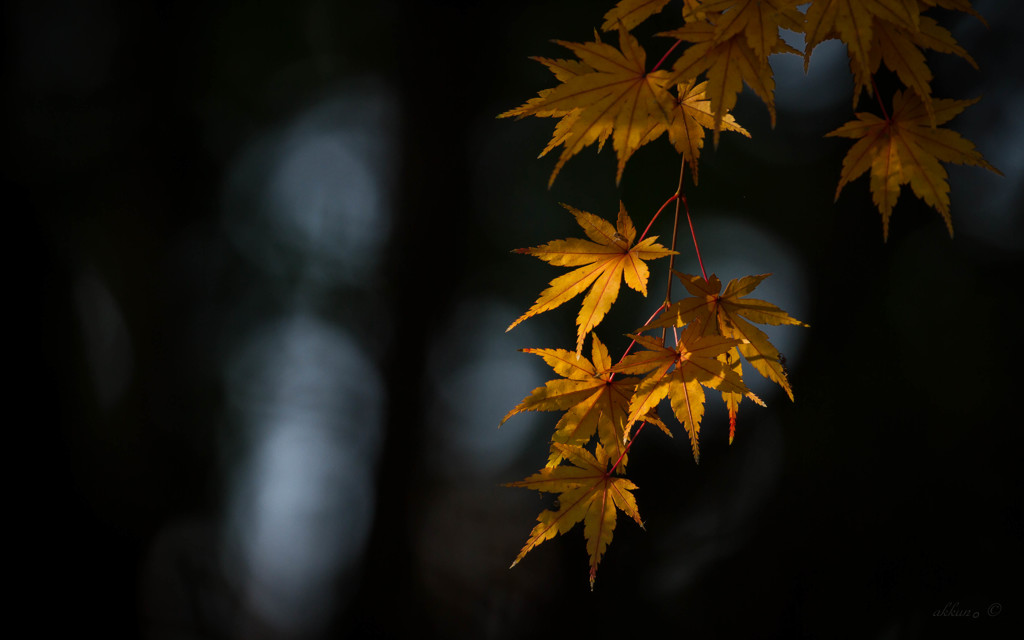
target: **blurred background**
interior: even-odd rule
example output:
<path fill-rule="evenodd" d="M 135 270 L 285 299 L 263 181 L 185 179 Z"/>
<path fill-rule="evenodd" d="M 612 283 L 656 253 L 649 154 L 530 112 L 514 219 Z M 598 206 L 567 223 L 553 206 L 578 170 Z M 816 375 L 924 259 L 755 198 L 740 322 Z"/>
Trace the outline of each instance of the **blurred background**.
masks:
<path fill-rule="evenodd" d="M 33 352 L 22 388 L 33 409 L 8 421 L 15 438 L 14 499 L 8 526 L 24 540 L 17 615 L 30 617 L 43 635 L 94 630 L 116 638 L 515 638 L 563 633 L 604 637 L 650 631 L 674 637 L 1009 637 L 1023 617 L 1020 348 L 1023 156 L 1022 11 L 1016 2 L 975 1 L 988 23 L 946 12 L 936 14 L 980 65 L 980 72 L 953 56 L 930 55 L 936 97 L 983 99 L 952 122 L 1005 176 L 972 167 L 949 167 L 956 238 L 949 239 L 941 217 L 903 190 L 887 244 L 864 177 L 832 199 L 848 140 L 821 137 L 851 118 L 851 81 L 842 45 L 818 47 L 805 77 L 799 57 L 776 57 L 778 125 L 771 131 L 766 108 L 746 91 L 735 114 L 754 139 L 724 135 L 718 150 L 706 149 L 698 187 L 686 187 L 706 266 L 723 279 L 773 272 L 756 293 L 812 325 L 769 332 L 788 360 L 796 403 L 766 385 L 755 386 L 769 407 L 742 406 L 735 444 L 727 446 L 727 420 L 718 400 L 709 400 L 698 467 L 685 439 L 647 431 L 636 441 L 630 469 L 646 531 L 622 517 L 590 593 L 581 527 L 542 546 L 508 569 L 550 496 L 500 487 L 541 467 L 556 414 L 521 414 L 497 429 L 501 416 L 552 375 L 543 362 L 518 348 L 571 346 L 576 302 L 503 332 L 560 270 L 509 251 L 580 233 L 560 202 L 613 218 L 621 198 L 640 226 L 674 190 L 679 163 L 664 139 L 637 152 L 616 189 L 613 152 L 584 151 L 546 188 L 554 158 L 537 159 L 554 121 L 495 119 L 553 83 L 547 70 L 527 57 L 565 55 L 550 39 L 587 41 L 612 2 L 342 1 L 183 3 L 23 0 L 5 6 L 7 215 L 27 229 L 28 251 L 13 253 Z M 600 334 L 615 354 L 653 309 L 665 285 L 664 265 L 653 264 L 652 299 L 625 290 Z M 673 25 L 674 12 L 637 30 L 642 37 Z M 683 235 L 678 269 L 699 272 Z M 651 64 L 669 43 L 647 38 Z M 667 216 L 654 229 L 665 240 L 672 230 Z"/>

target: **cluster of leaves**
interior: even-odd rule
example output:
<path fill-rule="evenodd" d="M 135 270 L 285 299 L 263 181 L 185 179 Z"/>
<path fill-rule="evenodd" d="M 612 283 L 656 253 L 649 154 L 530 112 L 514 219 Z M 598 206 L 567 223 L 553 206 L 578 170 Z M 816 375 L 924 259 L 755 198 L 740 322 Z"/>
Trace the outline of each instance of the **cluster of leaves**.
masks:
<path fill-rule="evenodd" d="M 553 73 L 558 84 L 499 117 L 556 117 L 555 132 L 540 156 L 562 147 L 548 186 L 570 158 L 596 142 L 600 150 L 610 137 L 617 157 L 617 183 L 630 157 L 642 146 L 665 135 L 681 157 L 680 184 L 640 235 L 622 202 L 615 223 L 566 205 L 588 238 L 561 239 L 517 251 L 572 270 L 552 280 L 533 306 L 510 326 L 557 307 L 586 291 L 577 319 L 576 349 L 523 349 L 544 359 L 559 377 L 534 390 L 501 421 L 524 411 L 560 411 L 547 464 L 537 474 L 509 485 L 558 494 L 556 508 L 543 511 L 513 566 L 537 545 L 584 522 L 592 588 L 597 567 L 612 537 L 619 509 L 641 524 L 631 481 L 623 477 L 631 443 L 649 422 L 671 435 L 673 430 L 657 414 L 664 400 L 688 436 L 695 460 L 699 461 L 699 434 L 708 390 L 721 397 L 729 412 L 731 444 L 735 433 L 738 408 L 743 398 L 764 405 L 745 385 L 742 361 L 793 396 L 781 355 L 757 324 L 806 326 L 771 303 L 747 297 L 768 274 L 732 279 L 723 289 L 718 277 L 706 275 L 694 235 L 701 275 L 686 275 L 673 269 L 685 166 L 697 185 L 699 158 L 709 131 L 716 145 L 721 131 L 750 135 L 730 114 L 744 83 L 762 99 L 775 125 L 774 78 L 768 57 L 779 52 L 805 56 L 805 66 L 817 44 L 836 37 L 847 45 L 855 87 L 854 106 L 863 91 L 876 96 L 883 116 L 858 111 L 853 120 L 826 135 L 856 139 L 844 160 L 836 198 L 845 185 L 871 169 L 870 188 L 887 236 L 890 216 L 902 185 L 909 184 L 914 193 L 942 214 L 951 231 L 947 174 L 940 162 L 970 163 L 996 171 L 960 134 L 940 127 L 975 101 L 934 99 L 923 48 L 954 54 L 974 63 L 949 32 L 923 12 L 936 6 L 977 15 L 966 0 L 680 0 L 682 27 L 658 34 L 672 40 L 665 54 L 648 70 L 646 51 L 631 31 L 664 8 L 671 0 L 621 0 L 605 15 L 602 32 L 617 31 L 618 47 L 603 41 L 598 31 L 591 43 L 555 41 L 575 55 L 571 59 L 535 58 Z M 616 362 L 594 332 L 618 297 L 621 281 L 646 297 L 650 261 L 663 258 L 689 295 L 672 302 L 671 279 L 665 300 L 643 326 L 629 335 L 633 342 Z M 891 111 L 886 111 L 873 78 L 883 62 L 906 87 L 893 95 Z M 668 248 L 647 235 L 657 216 L 674 202 L 676 222 Z M 805 50 L 801 52 L 781 39 L 781 29 L 804 34 Z M 592 337 L 590 360 L 581 354 L 588 335 Z"/>
<path fill-rule="evenodd" d="M 846 44 L 854 82 L 853 105 L 864 92 L 877 97 L 882 117 L 868 112 L 855 112 L 856 119 L 827 134 L 857 140 L 844 159 L 836 199 L 844 186 L 870 169 L 870 190 L 883 222 L 883 235 L 887 239 L 890 216 L 902 186 L 909 184 L 914 194 L 941 213 L 952 235 L 948 178 L 943 162 L 980 166 L 998 173 L 967 140 L 953 130 L 939 128 L 977 100 L 935 99 L 931 92 L 931 74 L 924 52 L 928 50 L 957 55 L 976 67 L 974 60 L 936 20 L 922 12 L 936 7 L 964 12 L 983 20 L 965 0 L 682 0 L 682 27 L 658 34 L 676 41 L 650 72 L 646 67 L 646 51 L 629 31 L 666 7 L 670 0 L 623 0 L 606 14 L 602 31 L 618 31 L 618 48 L 602 41 L 599 33 L 591 43 L 555 41 L 575 54 L 577 59 L 534 58 L 549 68 L 560 84 L 501 116 L 560 117 L 542 156 L 561 145 L 562 151 L 551 176 L 551 183 L 567 160 L 591 144 L 603 145 L 611 135 L 618 162 L 616 180 L 620 179 L 627 161 L 637 149 L 665 133 L 692 170 L 695 184 L 705 128 L 713 131 L 716 144 L 722 129 L 750 136 L 729 114 L 744 84 L 763 100 L 775 125 L 774 76 L 768 57 L 777 53 L 802 54 L 807 65 L 817 44 L 835 38 Z M 873 80 L 883 63 L 907 88 L 893 94 L 891 111 L 886 109 Z M 785 42 L 779 33 L 782 29 L 804 34 L 805 46 L 803 53 Z M 668 68 L 662 68 L 681 43 L 689 44 Z"/>

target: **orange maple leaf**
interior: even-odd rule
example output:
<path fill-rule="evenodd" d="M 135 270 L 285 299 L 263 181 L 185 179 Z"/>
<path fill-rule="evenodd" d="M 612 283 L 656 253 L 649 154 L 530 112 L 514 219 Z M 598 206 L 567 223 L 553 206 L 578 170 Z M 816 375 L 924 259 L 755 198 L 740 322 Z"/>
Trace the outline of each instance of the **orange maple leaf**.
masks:
<path fill-rule="evenodd" d="M 585 336 L 600 323 L 616 299 L 623 278 L 629 287 L 646 296 L 649 271 L 644 261 L 664 257 L 676 253 L 655 242 L 657 236 L 648 237 L 633 245 L 637 231 L 621 202 L 616 226 L 600 217 L 563 204 L 574 216 L 590 240 L 574 238 L 553 241 L 537 247 L 516 250 L 516 252 L 532 255 L 557 266 L 580 267 L 573 271 L 553 279 L 531 308 L 508 327 L 507 332 L 527 318 L 558 307 L 590 287 L 590 291 L 585 297 L 576 321 L 578 326 L 577 353 L 581 351 Z"/>
<path fill-rule="evenodd" d="M 856 119 L 825 135 L 851 138 L 857 140 L 844 157 L 840 180 L 836 192 L 836 200 L 844 186 L 870 169 L 870 186 L 874 202 L 883 218 L 883 237 L 887 240 L 891 213 L 903 185 L 909 184 L 916 196 L 941 213 L 951 236 L 953 231 L 950 209 L 948 174 L 940 162 L 981 166 L 1002 176 L 1000 171 L 988 163 L 969 141 L 955 131 L 931 126 L 932 119 L 936 125 L 947 122 L 978 100 L 934 99 L 931 116 L 917 92 L 899 92 L 894 93 L 891 117 L 883 119 L 872 113 L 856 112 Z"/>
<path fill-rule="evenodd" d="M 552 439 L 553 443 L 577 445 L 586 445 L 597 431 L 602 447 L 613 456 L 623 460 L 619 463 L 624 468 L 626 461 L 625 430 L 629 404 L 638 379 L 626 377 L 615 377 L 611 370 L 612 364 L 607 347 L 592 333 L 592 361 L 564 349 L 523 349 L 524 352 L 539 355 L 563 378 L 546 382 L 544 386 L 537 388 L 503 418 L 502 424 L 514 415 L 523 411 L 542 411 L 562 410 L 567 411 L 559 421 Z M 552 448 L 547 467 L 557 466 L 562 459 L 561 448 Z"/>
<path fill-rule="evenodd" d="M 674 348 L 663 347 L 661 341 L 644 336 L 630 336 L 647 349 L 626 357 L 612 370 L 627 373 L 648 373 L 638 386 L 631 402 L 629 425 L 654 408 L 667 396 L 674 413 L 688 434 L 695 460 L 699 463 L 699 435 L 705 400 L 704 386 L 725 392 L 744 394 L 749 392 L 733 370 L 725 367 L 718 357 L 738 344 L 738 339 L 702 335 L 699 323 L 691 323 L 679 336 Z"/>
<path fill-rule="evenodd" d="M 572 66 L 561 64 L 556 72 L 549 59 L 538 59 L 553 71 L 562 84 L 544 91 L 518 108 L 502 113 L 498 117 L 518 116 L 561 117 L 554 134 L 541 156 L 562 144 L 563 150 L 549 180 L 549 187 L 567 160 L 596 141 L 601 148 L 610 135 L 618 158 L 616 181 L 620 180 L 627 160 L 641 146 L 659 136 L 670 121 L 674 101 L 667 87 L 668 71 L 645 72 L 646 52 L 624 26 L 619 25 L 619 49 L 598 40 L 588 43 L 556 42 L 574 52 L 580 60 Z"/>
<path fill-rule="evenodd" d="M 579 446 L 556 443 L 552 447 L 559 449 L 561 455 L 569 464 L 545 468 L 521 481 L 509 483 L 505 486 L 520 487 L 559 494 L 555 511 L 545 509 L 538 517 L 538 523 L 533 529 L 527 541 L 511 566 L 518 564 L 527 553 L 545 541 L 570 530 L 579 522 L 583 521 L 586 546 L 590 561 L 590 584 L 592 590 L 599 562 L 612 538 L 619 509 L 643 527 L 632 491 L 638 487 L 626 478 L 613 476 L 608 467 L 609 456 L 599 444 L 594 454 Z"/>

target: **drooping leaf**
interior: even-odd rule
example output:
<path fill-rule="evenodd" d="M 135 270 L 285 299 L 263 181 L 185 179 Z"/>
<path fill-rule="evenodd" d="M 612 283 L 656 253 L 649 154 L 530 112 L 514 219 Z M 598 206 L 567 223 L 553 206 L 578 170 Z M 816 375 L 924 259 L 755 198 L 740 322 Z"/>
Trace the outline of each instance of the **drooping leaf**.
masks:
<path fill-rule="evenodd" d="M 694 79 L 678 86 L 677 104 L 672 122 L 668 129 L 669 139 L 690 167 L 694 184 L 698 184 L 698 163 L 699 155 L 704 143 L 705 129 L 714 129 L 715 115 L 710 108 L 710 101 L 706 96 L 707 81 L 696 84 Z M 749 132 L 739 125 L 731 114 L 726 114 L 721 120 L 722 130 L 736 132 L 750 138 Z"/>
<path fill-rule="evenodd" d="M 556 443 L 551 446 L 558 449 L 562 458 L 569 463 L 554 467 L 547 467 L 521 481 L 509 483 L 505 486 L 520 487 L 559 494 L 557 510 L 544 510 L 538 517 L 538 524 L 533 528 L 527 541 L 511 566 L 518 564 L 527 553 L 545 541 L 570 530 L 579 522 L 583 522 L 590 567 L 590 584 L 592 590 L 599 563 L 613 536 L 619 509 L 643 527 L 632 491 L 638 487 L 626 478 L 614 476 L 608 468 L 609 456 L 599 444 L 594 454 L 579 446 Z"/>
<path fill-rule="evenodd" d="M 605 451 L 616 458 L 622 457 L 621 468 L 626 465 L 625 434 L 629 403 L 638 380 L 630 377 L 614 376 L 611 371 L 612 362 L 607 349 L 592 333 L 592 361 L 564 349 L 523 349 L 524 352 L 541 356 L 562 378 L 549 381 L 542 387 L 537 388 L 503 418 L 502 424 L 511 417 L 523 411 L 550 411 L 557 410 L 566 412 L 557 424 L 551 443 L 577 445 L 586 445 L 596 432 Z M 562 459 L 561 448 L 552 447 L 547 467 L 557 466 Z"/>
<path fill-rule="evenodd" d="M 866 112 L 856 112 L 856 119 L 825 135 L 857 139 L 844 158 L 840 179 L 836 192 L 836 200 L 844 186 L 870 169 L 870 186 L 874 202 L 883 218 L 883 237 L 887 240 L 892 210 L 903 185 L 909 184 L 916 196 L 938 211 L 942 215 L 951 236 L 953 231 L 950 209 L 948 175 L 941 162 L 981 166 L 1000 175 L 999 171 L 985 160 L 972 143 L 955 131 L 931 126 L 933 120 L 917 92 L 898 92 L 894 94 L 891 115 L 887 120 Z M 944 124 L 978 100 L 960 100 L 934 99 L 932 113 L 936 125 Z"/>
<path fill-rule="evenodd" d="M 620 180 L 626 162 L 637 149 L 660 135 L 670 122 L 674 101 L 667 87 L 668 70 L 646 72 L 646 52 L 621 24 L 619 30 L 619 49 L 598 40 L 589 43 L 557 42 L 577 55 L 581 65 L 562 65 L 556 75 L 563 82 L 558 86 L 544 91 L 520 107 L 503 113 L 499 117 L 518 116 L 561 117 L 555 133 L 541 156 L 558 146 L 564 147 L 549 181 L 549 187 L 567 160 L 596 141 L 601 147 L 610 135 L 618 158 L 616 181 Z M 540 59 L 547 67 L 552 68 L 547 59 Z"/>
<path fill-rule="evenodd" d="M 598 216 L 564 205 L 574 216 L 590 240 L 574 238 L 554 241 L 537 247 L 515 250 L 539 258 L 556 266 L 579 267 L 573 271 L 555 278 L 530 309 L 510 325 L 506 332 L 527 318 L 558 307 L 590 287 L 577 318 L 577 354 L 581 351 L 585 336 L 599 324 L 616 299 L 623 278 L 629 287 L 646 296 L 649 271 L 644 261 L 663 257 L 676 253 L 655 242 L 657 236 L 647 237 L 635 245 L 636 229 L 621 203 L 616 226 Z"/>

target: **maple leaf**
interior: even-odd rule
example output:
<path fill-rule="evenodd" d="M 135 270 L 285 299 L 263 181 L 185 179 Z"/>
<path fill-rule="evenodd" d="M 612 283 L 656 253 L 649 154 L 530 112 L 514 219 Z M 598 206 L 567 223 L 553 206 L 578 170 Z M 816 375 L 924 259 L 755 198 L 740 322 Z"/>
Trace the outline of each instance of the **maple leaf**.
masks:
<path fill-rule="evenodd" d="M 509 483 L 505 486 L 520 487 L 559 494 L 557 511 L 545 510 L 538 517 L 538 524 L 533 528 L 527 541 L 511 566 L 518 564 L 527 553 L 545 541 L 570 530 L 582 520 L 590 564 L 590 584 L 592 590 L 599 562 L 612 538 L 619 509 L 643 527 L 632 491 L 638 487 L 626 478 L 613 476 L 608 467 L 609 456 L 599 444 L 593 454 L 579 446 L 555 443 L 555 447 L 569 464 L 545 468 L 521 481 Z"/>
<path fill-rule="evenodd" d="M 610 135 L 618 158 L 616 181 L 620 180 L 627 160 L 641 146 L 657 137 L 669 123 L 673 106 L 672 96 L 666 88 L 668 71 L 645 72 L 646 52 L 621 24 L 619 30 L 620 50 L 599 40 L 590 43 L 556 42 L 574 52 L 583 66 L 562 70 L 562 85 L 544 91 L 518 108 L 502 113 L 498 117 L 518 116 L 562 117 L 551 140 L 540 156 L 561 145 L 563 150 L 549 180 L 549 187 L 568 159 L 596 141 L 601 148 Z"/>
<path fill-rule="evenodd" d="M 652 16 L 660 12 L 670 0 L 620 0 L 615 7 L 607 12 L 604 17 L 605 21 L 602 25 L 602 31 L 608 31 L 617 28 L 619 24 L 630 30 Z"/>
<path fill-rule="evenodd" d="M 586 445 L 596 431 L 604 450 L 617 458 L 622 458 L 620 464 L 624 469 L 626 462 L 625 429 L 629 403 L 637 383 L 637 378 L 615 377 L 611 370 L 612 364 L 607 347 L 592 333 L 592 361 L 564 349 L 523 349 L 524 352 L 541 356 L 562 378 L 546 382 L 543 387 L 538 387 L 503 418 L 502 424 L 514 415 L 523 411 L 541 411 L 562 410 L 567 411 L 559 421 L 552 439 L 553 443 L 577 445 Z M 547 467 L 557 466 L 562 459 L 561 449 L 552 447 Z"/>
<path fill-rule="evenodd" d="M 894 12 L 892 5 L 874 0 L 813 0 L 807 9 L 805 17 L 805 72 L 814 48 L 822 42 L 837 36 L 847 47 L 850 64 L 857 88 L 854 95 L 854 105 L 862 88 L 866 88 L 871 95 L 871 77 L 877 66 L 872 67 L 871 56 L 874 40 L 874 27 L 876 15 L 903 23 L 907 27 L 913 28 L 915 23 L 913 16 L 904 11 Z"/>
<path fill-rule="evenodd" d="M 705 129 L 714 128 L 715 115 L 710 108 L 710 101 L 706 97 L 707 81 L 696 84 L 694 79 L 678 86 L 677 104 L 672 122 L 668 129 L 669 138 L 676 149 L 682 156 L 685 162 L 689 163 L 694 184 L 698 184 L 698 161 L 700 152 L 703 146 Z M 750 138 L 749 132 L 739 125 L 731 114 L 726 114 L 721 121 L 722 130 L 736 132 Z"/>
<path fill-rule="evenodd" d="M 705 281 L 703 277 L 674 272 L 691 295 L 670 305 L 658 320 L 648 324 L 643 330 L 696 323 L 705 335 L 717 335 L 738 340 L 737 349 L 758 372 L 784 389 L 792 401 L 793 395 L 784 367 L 779 361 L 779 353 L 763 332 L 746 320 L 761 324 L 809 326 L 791 317 L 776 305 L 746 296 L 771 274 L 748 276 L 730 281 L 723 293 L 720 281 L 715 274 Z"/>
<path fill-rule="evenodd" d="M 700 323 L 694 322 L 679 335 L 675 348 L 666 348 L 657 340 L 644 336 L 630 336 L 647 350 L 625 357 L 613 370 L 628 373 L 650 372 L 638 385 L 630 406 L 630 424 L 655 407 L 667 396 L 674 413 L 688 434 L 695 460 L 699 463 L 699 434 L 705 399 L 704 386 L 721 391 L 743 394 L 748 392 L 742 381 L 732 369 L 726 367 L 717 357 L 739 344 L 738 340 L 716 336 L 701 335 Z"/>
<path fill-rule="evenodd" d="M 931 126 L 932 119 L 936 125 L 945 123 L 979 100 L 933 99 L 931 115 L 917 92 L 898 92 L 894 93 L 891 116 L 884 119 L 870 113 L 857 112 L 856 119 L 825 135 L 857 139 L 844 158 L 840 179 L 836 192 L 836 200 L 844 186 L 870 169 L 870 186 L 874 202 L 883 218 L 883 237 L 887 240 L 892 210 L 903 185 L 909 184 L 916 196 L 941 213 L 951 236 L 953 232 L 950 210 L 948 175 L 941 162 L 981 166 L 1002 176 L 1000 171 L 988 163 L 969 141 L 954 131 Z"/>
<path fill-rule="evenodd" d="M 577 353 L 581 351 L 585 336 L 600 323 L 616 299 L 623 278 L 629 287 L 646 296 L 649 271 L 644 261 L 663 257 L 677 253 L 656 243 L 657 236 L 648 237 L 633 245 L 637 231 L 621 202 L 616 226 L 600 217 L 563 204 L 574 216 L 590 240 L 575 238 L 553 241 L 537 247 L 516 250 L 516 252 L 532 255 L 557 266 L 579 267 L 552 280 L 531 308 L 508 327 L 507 332 L 527 318 L 555 308 L 571 299 L 589 287 L 576 321 L 578 326 Z"/>
<path fill-rule="evenodd" d="M 931 88 L 932 74 L 927 64 L 922 48 L 958 55 L 977 69 L 976 62 L 958 45 L 950 32 L 939 25 L 934 19 L 920 14 L 920 7 L 917 1 L 885 2 L 878 0 L 815 0 L 808 9 L 806 17 L 805 45 L 805 71 L 814 47 L 822 41 L 836 35 L 846 44 L 855 81 L 854 104 L 858 101 L 861 91 L 865 90 L 872 95 L 872 77 L 878 70 L 882 62 L 899 77 L 903 84 L 914 89 L 922 99 L 931 118 Z M 971 12 L 969 7 L 959 9 Z"/>
<path fill-rule="evenodd" d="M 752 0 L 730 0 L 725 2 L 712 2 L 711 6 L 728 9 L 720 14 L 709 14 L 706 21 L 693 21 L 679 29 L 658 34 L 692 43 L 674 63 L 671 82 L 678 83 L 693 79 L 702 73 L 706 74 L 708 85 L 706 91 L 714 117 L 713 127 L 716 146 L 725 116 L 735 105 L 744 82 L 761 98 L 768 108 L 773 127 L 776 115 L 774 103 L 774 76 L 768 61 L 769 53 L 800 53 L 777 37 L 780 26 L 798 31 L 802 30 L 802 14 L 795 10 L 795 1 L 779 0 L 775 2 L 756 2 Z M 706 2 L 701 10 L 709 10 Z"/>

